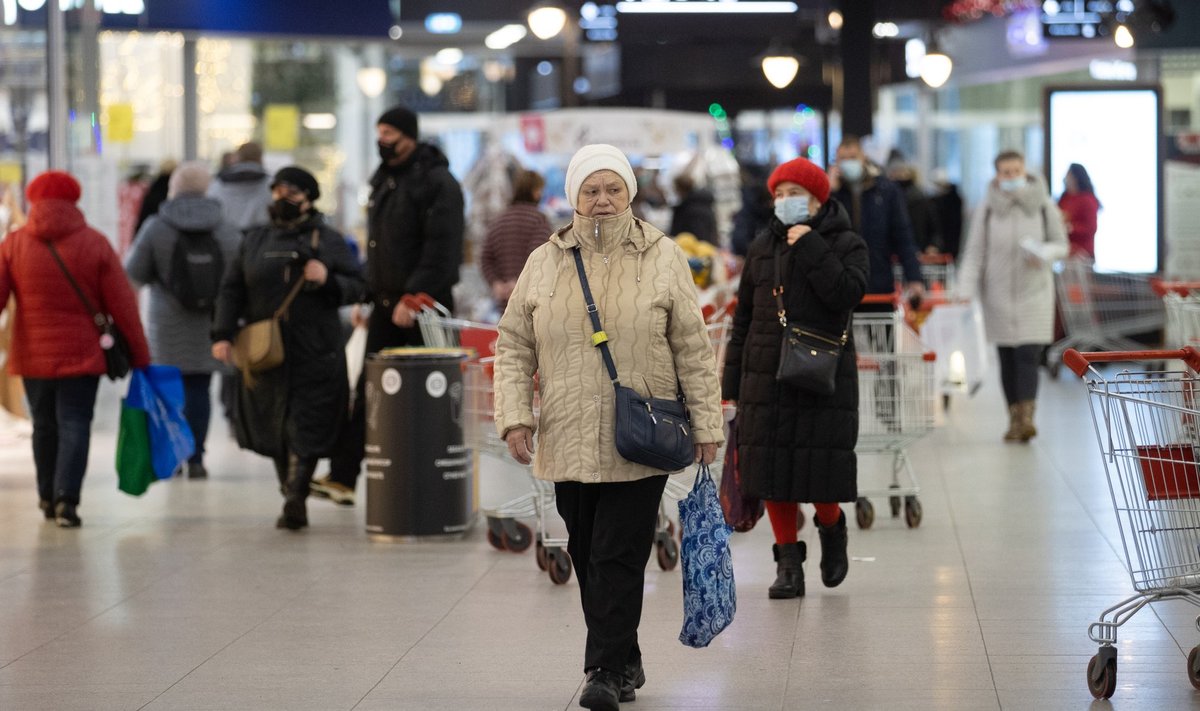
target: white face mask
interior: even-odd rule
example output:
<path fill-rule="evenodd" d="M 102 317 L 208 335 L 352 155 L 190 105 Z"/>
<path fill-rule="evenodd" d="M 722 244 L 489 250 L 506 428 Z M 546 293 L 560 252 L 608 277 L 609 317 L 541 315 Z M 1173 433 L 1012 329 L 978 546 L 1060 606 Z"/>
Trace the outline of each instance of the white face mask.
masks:
<path fill-rule="evenodd" d="M 999 187 L 1006 192 L 1015 192 L 1025 187 L 1026 183 L 1026 179 L 1022 177 L 999 181 Z"/>
<path fill-rule="evenodd" d="M 806 221 L 810 216 L 809 211 L 808 198 L 799 196 L 791 196 L 777 199 L 774 204 L 774 211 L 777 218 L 786 226 L 792 226 Z"/>
<path fill-rule="evenodd" d="M 864 167 L 863 162 L 858 159 L 845 159 L 838 163 L 843 178 L 852 183 L 856 183 L 863 177 Z"/>

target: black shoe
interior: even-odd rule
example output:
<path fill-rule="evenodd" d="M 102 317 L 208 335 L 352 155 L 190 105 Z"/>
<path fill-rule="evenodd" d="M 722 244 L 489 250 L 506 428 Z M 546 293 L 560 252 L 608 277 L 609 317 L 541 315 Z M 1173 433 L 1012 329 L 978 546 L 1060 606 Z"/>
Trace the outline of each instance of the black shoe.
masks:
<path fill-rule="evenodd" d="M 303 500 L 296 502 L 291 501 L 285 502 L 281 516 L 277 519 L 276 528 L 292 530 L 299 530 L 308 526 L 306 511 Z"/>
<path fill-rule="evenodd" d="M 58 527 L 63 528 L 76 528 L 81 526 L 82 520 L 77 514 L 75 504 L 60 501 L 55 507 L 55 520 Z"/>
<path fill-rule="evenodd" d="M 54 521 L 56 517 L 54 507 L 50 501 L 42 499 L 43 500 L 39 500 L 39 508 L 42 512 L 45 520 Z"/>
<path fill-rule="evenodd" d="M 579 698 L 579 706 L 594 711 L 619 711 L 619 700 L 623 679 L 623 675 L 602 668 L 593 670 L 588 673 L 587 682 Z"/>
<path fill-rule="evenodd" d="M 773 544 L 773 552 L 774 558 L 777 563 L 777 577 L 774 583 L 769 587 L 769 599 L 787 599 L 805 596 L 805 585 L 802 565 L 806 558 L 806 543 L 802 541 L 797 543 Z"/>
<path fill-rule="evenodd" d="M 190 462 L 186 465 L 187 469 L 187 479 L 206 479 L 208 476 L 208 472 L 202 463 L 192 463 Z"/>
<path fill-rule="evenodd" d="M 623 675 L 619 698 L 620 703 L 631 702 L 636 701 L 636 690 L 642 687 L 645 683 L 646 679 L 642 662 L 640 659 L 634 662 L 627 663 L 623 671 Z"/>
<path fill-rule="evenodd" d="M 822 557 L 820 563 L 821 577 L 824 585 L 831 588 L 840 585 L 848 574 L 848 563 L 847 550 L 848 538 L 845 513 L 840 511 L 839 521 L 831 527 L 822 526 L 818 520 L 816 524 L 820 540 Z"/>

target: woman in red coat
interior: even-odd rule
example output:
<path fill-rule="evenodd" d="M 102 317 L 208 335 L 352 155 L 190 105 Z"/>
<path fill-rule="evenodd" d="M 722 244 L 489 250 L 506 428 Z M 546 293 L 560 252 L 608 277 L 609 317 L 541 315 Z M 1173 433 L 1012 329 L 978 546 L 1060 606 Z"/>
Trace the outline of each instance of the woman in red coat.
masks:
<path fill-rule="evenodd" d="M 1092 182 L 1086 169 L 1078 163 L 1072 163 L 1068 168 L 1064 181 L 1065 190 L 1059 200 L 1058 205 L 1068 230 L 1071 256 L 1095 259 L 1094 239 L 1097 229 L 1097 221 L 1100 204 L 1095 196 Z"/>
<path fill-rule="evenodd" d="M 149 351 L 138 314 L 136 299 L 119 259 L 106 237 L 88 226 L 76 204 L 82 192 L 79 183 L 66 172 L 48 171 L 33 179 L 25 193 L 31 205 L 27 223 L 0 243 L 0 310 L 12 294 L 19 305 L 16 314 L 13 345 L 8 364 L 10 375 L 22 376 L 33 421 L 33 451 L 40 501 L 45 517 L 68 529 L 82 524 L 77 512 L 90 444 L 90 431 L 99 377 L 107 371 L 96 325 L 51 253 L 55 250 L 92 305 L 110 316 L 129 343 L 133 368 L 149 366 Z"/>

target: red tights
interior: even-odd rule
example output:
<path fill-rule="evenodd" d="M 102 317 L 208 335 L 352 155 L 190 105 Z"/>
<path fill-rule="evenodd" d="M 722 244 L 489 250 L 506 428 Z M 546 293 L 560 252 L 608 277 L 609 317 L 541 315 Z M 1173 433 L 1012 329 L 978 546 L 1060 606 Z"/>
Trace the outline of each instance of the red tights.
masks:
<path fill-rule="evenodd" d="M 798 541 L 798 526 L 799 504 L 795 502 L 765 501 L 765 506 L 777 544 L 794 543 Z M 835 525 L 839 520 L 841 513 L 838 503 L 814 503 L 817 521 L 823 526 L 827 527 Z"/>

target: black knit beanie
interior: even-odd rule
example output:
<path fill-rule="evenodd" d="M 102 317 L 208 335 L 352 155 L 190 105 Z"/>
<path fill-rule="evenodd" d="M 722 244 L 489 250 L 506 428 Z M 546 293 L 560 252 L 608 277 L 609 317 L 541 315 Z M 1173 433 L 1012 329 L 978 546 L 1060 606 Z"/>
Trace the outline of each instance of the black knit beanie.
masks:
<path fill-rule="evenodd" d="M 418 118 L 416 113 L 401 104 L 384 111 L 378 120 L 376 124 L 385 124 L 394 127 L 413 140 L 418 140 Z"/>
<path fill-rule="evenodd" d="M 316 201 L 320 194 L 318 182 L 312 174 L 298 166 L 288 166 L 281 169 L 275 174 L 270 187 L 274 188 L 278 183 L 287 183 L 300 189 L 306 193 L 310 201 Z"/>

